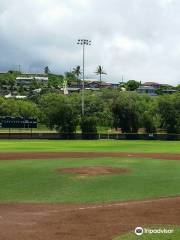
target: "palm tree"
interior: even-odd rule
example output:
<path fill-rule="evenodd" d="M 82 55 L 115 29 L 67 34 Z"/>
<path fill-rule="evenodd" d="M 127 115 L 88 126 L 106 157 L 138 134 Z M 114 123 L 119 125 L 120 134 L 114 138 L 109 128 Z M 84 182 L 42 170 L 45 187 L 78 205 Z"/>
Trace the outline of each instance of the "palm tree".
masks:
<path fill-rule="evenodd" d="M 72 70 L 74 71 L 72 71 L 75 76 L 76 76 L 77 82 L 77 88 L 79 85 L 79 77 L 82 73 L 81 72 L 80 66 L 77 66 L 77 67 Z"/>
<path fill-rule="evenodd" d="M 50 70 L 48 66 L 47 65 L 44 69 L 44 73 L 47 74 L 51 73 L 50 72 Z"/>
<path fill-rule="evenodd" d="M 102 75 L 106 75 L 108 73 L 104 72 L 103 67 L 99 65 L 95 73 L 100 76 L 100 84 L 102 81 Z"/>

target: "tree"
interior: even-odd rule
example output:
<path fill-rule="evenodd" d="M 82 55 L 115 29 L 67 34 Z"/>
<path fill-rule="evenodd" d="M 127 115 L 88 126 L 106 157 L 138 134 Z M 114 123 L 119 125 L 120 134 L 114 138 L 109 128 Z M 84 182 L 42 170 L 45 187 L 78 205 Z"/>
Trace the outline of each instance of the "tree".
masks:
<path fill-rule="evenodd" d="M 102 75 L 106 75 L 108 73 L 104 72 L 103 67 L 99 65 L 95 73 L 98 75 L 99 75 L 100 79 L 100 84 L 102 81 Z"/>
<path fill-rule="evenodd" d="M 155 91 L 157 95 L 163 95 L 164 94 L 163 90 L 171 90 L 169 89 L 173 90 L 175 88 L 171 86 L 162 86 L 159 88 L 155 90 L 157 91 Z"/>
<path fill-rule="evenodd" d="M 112 105 L 113 121 L 113 125 L 117 130 L 117 128 L 121 128 L 121 131 L 124 133 L 137 133 L 140 126 L 140 111 L 139 104 L 137 100 L 137 96 L 136 94 L 132 95 L 124 93 L 120 93 L 122 94 L 115 100 L 114 101 Z"/>
<path fill-rule="evenodd" d="M 49 88 L 56 88 L 56 89 L 60 87 L 61 86 L 62 86 L 64 78 L 62 75 L 49 74 L 48 77 L 49 78 L 48 85 Z"/>
<path fill-rule="evenodd" d="M 18 91 L 20 95 L 24 95 L 25 93 L 25 92 L 24 88 L 22 84 L 20 84 L 18 90 Z"/>
<path fill-rule="evenodd" d="M 1 113 L 2 115 L 6 116 L 23 117 L 38 117 L 39 113 L 39 112 L 38 108 L 36 104 L 29 101 L 24 100 L 6 99 L 1 104 L 1 109 L 0 107 Z"/>
<path fill-rule="evenodd" d="M 10 85 L 10 91 L 12 95 L 14 88 L 16 84 L 16 81 L 13 75 L 11 76 L 9 76 L 8 83 L 9 87 Z"/>
<path fill-rule="evenodd" d="M 39 103 L 40 108 L 42 112 L 42 117 L 41 117 L 44 123 L 51 129 L 55 128 L 57 131 L 63 133 L 68 134 L 75 133 L 78 122 L 78 115 L 76 109 L 71 105 L 67 96 L 57 94 L 53 93 L 49 93 L 49 94 L 42 96 Z"/>
<path fill-rule="evenodd" d="M 31 80 L 30 88 L 33 90 L 37 89 L 41 87 L 41 85 L 34 77 L 32 81 Z"/>
<path fill-rule="evenodd" d="M 0 78 L 0 93 L 4 92 L 3 91 L 4 84 L 5 86 L 7 84 L 7 80 L 4 78 Z"/>
<path fill-rule="evenodd" d="M 173 133 L 177 134 L 180 133 L 180 93 L 178 93 L 176 94 L 164 96 L 159 97 L 158 102 L 158 111 L 160 115 L 161 119 L 161 127 L 165 129 L 169 133 Z"/>
<path fill-rule="evenodd" d="M 175 88 L 175 90 L 180 91 L 180 84 L 178 84 Z"/>
<path fill-rule="evenodd" d="M 17 101 L 18 116 L 24 117 L 27 118 L 38 118 L 39 114 L 39 110 L 36 104 L 29 101 L 20 100 L 22 101 Z"/>
<path fill-rule="evenodd" d="M 77 88 L 80 84 L 79 77 L 82 73 L 81 72 L 80 66 L 76 66 L 78 67 L 74 68 L 72 73 L 76 76 L 77 80 Z"/>
<path fill-rule="evenodd" d="M 143 115 L 143 119 L 142 117 L 143 122 L 143 126 L 145 129 L 147 134 L 148 133 L 155 133 L 156 131 L 156 127 L 154 119 L 150 111 L 145 111 Z"/>
<path fill-rule="evenodd" d="M 97 136 L 97 121 L 95 117 L 91 117 L 83 116 L 81 120 L 80 126 L 81 128 L 82 134 L 82 138 L 85 139 L 95 139 Z"/>
<path fill-rule="evenodd" d="M 48 66 L 47 65 L 44 69 L 44 73 L 47 74 L 51 73 L 50 72 L 50 70 Z"/>
<path fill-rule="evenodd" d="M 125 85 L 126 90 L 129 91 L 134 91 L 141 85 L 140 82 L 138 82 L 134 80 L 129 80 Z"/>

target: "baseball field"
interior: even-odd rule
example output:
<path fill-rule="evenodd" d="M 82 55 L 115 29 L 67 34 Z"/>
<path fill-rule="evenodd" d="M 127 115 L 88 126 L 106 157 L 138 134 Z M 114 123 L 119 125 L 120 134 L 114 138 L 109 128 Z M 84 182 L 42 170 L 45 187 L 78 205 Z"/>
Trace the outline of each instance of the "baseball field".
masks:
<path fill-rule="evenodd" d="M 6 141 L 1 140 L 0 145 L 0 240 L 73 240 L 152 240 L 172 240 L 180 240 L 180 142 L 174 141 L 118 141 L 114 140 L 80 141 L 60 141 L 18 140 Z M 144 229 L 160 229 L 173 230 L 169 233 L 145 233 L 137 237 L 134 231 L 138 226 Z"/>

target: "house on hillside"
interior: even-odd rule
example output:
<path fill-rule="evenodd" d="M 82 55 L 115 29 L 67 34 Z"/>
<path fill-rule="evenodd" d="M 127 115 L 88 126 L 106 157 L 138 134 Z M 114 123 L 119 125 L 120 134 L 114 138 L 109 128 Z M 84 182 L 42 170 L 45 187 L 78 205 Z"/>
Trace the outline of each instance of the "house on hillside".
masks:
<path fill-rule="evenodd" d="M 22 86 L 26 85 L 26 86 L 31 84 L 34 79 L 35 78 L 31 77 L 21 76 L 22 77 L 17 77 L 16 79 L 17 85 L 24 85 Z"/>
<path fill-rule="evenodd" d="M 17 84 L 18 85 L 29 86 L 33 81 L 34 80 L 38 82 L 39 83 L 47 84 L 48 82 L 48 77 L 46 76 L 21 76 L 16 78 Z"/>
<path fill-rule="evenodd" d="M 146 83 L 142 84 L 142 86 L 149 87 L 153 87 L 154 89 L 158 89 L 163 85 L 155 82 L 144 82 Z"/>
<path fill-rule="evenodd" d="M 84 85 L 85 89 L 90 90 L 99 90 L 101 88 L 116 88 L 120 85 L 115 83 L 110 83 L 95 81 L 89 81 L 85 80 Z M 82 87 L 82 80 L 81 82 L 78 86 L 78 87 L 77 86 L 77 83 L 72 83 L 68 86 L 71 88 L 79 88 L 81 89 Z"/>
<path fill-rule="evenodd" d="M 140 86 L 136 91 L 140 94 L 147 94 L 151 96 L 157 96 L 156 92 L 156 88 L 149 86 Z"/>
<path fill-rule="evenodd" d="M 120 85 L 119 84 L 113 83 L 102 82 L 96 81 L 92 81 L 90 82 L 86 82 L 85 84 L 85 88 L 92 89 L 109 88 L 116 88 Z"/>
<path fill-rule="evenodd" d="M 164 89 L 162 90 L 161 90 L 163 94 L 173 94 L 177 92 L 177 90 L 171 89 Z"/>

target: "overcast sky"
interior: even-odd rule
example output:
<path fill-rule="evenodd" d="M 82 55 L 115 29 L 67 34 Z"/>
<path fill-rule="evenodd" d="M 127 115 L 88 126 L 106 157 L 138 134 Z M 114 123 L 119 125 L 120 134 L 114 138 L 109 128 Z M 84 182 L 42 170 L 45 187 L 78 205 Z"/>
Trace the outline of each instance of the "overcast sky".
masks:
<path fill-rule="evenodd" d="M 108 74 L 105 78 L 107 81 L 118 82 L 121 80 L 121 76 L 124 75 L 125 80 L 134 79 L 144 81 L 157 81 L 163 83 L 176 84 L 180 83 L 180 1 L 176 0 L 20 0 L 0 0 L 0 71 L 4 71 L 10 69 L 17 69 L 20 63 L 22 71 L 41 72 L 47 64 L 53 72 L 62 73 L 71 69 L 77 65 L 82 65 L 82 48 L 75 43 L 78 38 L 84 38 L 92 40 L 92 46 L 86 47 L 86 76 L 91 78 L 96 77 L 93 73 L 98 65 L 102 65 Z"/>

